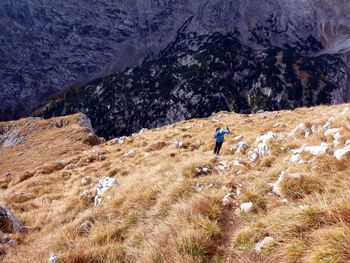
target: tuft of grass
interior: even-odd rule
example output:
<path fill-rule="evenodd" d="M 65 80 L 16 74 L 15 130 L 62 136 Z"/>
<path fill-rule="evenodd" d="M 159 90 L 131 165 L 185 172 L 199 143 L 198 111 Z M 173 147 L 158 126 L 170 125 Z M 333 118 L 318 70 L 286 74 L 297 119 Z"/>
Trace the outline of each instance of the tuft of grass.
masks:
<path fill-rule="evenodd" d="M 311 248 L 308 256 L 307 257 L 307 262 L 318 263 L 335 263 L 350 262 L 350 229 L 346 226 L 335 226 L 329 228 L 321 229 L 315 232 L 312 237 L 311 244 Z"/>
<path fill-rule="evenodd" d="M 306 197 L 307 195 L 314 194 L 322 193 L 324 190 L 325 182 L 321 177 L 313 176 L 303 176 L 299 179 L 288 177 L 284 178 L 281 185 L 282 192 L 287 198 L 294 199 L 298 199 Z"/>

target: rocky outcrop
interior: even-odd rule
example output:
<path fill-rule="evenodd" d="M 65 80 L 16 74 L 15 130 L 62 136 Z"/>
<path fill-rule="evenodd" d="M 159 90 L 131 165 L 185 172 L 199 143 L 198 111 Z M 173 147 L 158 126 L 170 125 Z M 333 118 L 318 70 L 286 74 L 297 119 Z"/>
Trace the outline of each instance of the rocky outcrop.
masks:
<path fill-rule="evenodd" d="M 273 48 L 262 51 L 256 51 L 240 43 L 238 33 L 221 34 L 219 33 L 203 35 L 179 33 L 175 40 L 154 59 L 145 61 L 140 66 L 127 69 L 121 73 L 95 80 L 82 89 L 71 89 L 54 99 L 48 104 L 35 112 L 37 116 L 49 117 L 74 113 L 79 111 L 86 113 L 91 120 L 97 134 L 106 138 L 131 134 L 145 127 L 152 128 L 189 118 L 210 116 L 214 112 L 224 110 L 244 113 L 265 110 L 291 109 L 302 106 L 342 102 L 346 87 L 346 67 L 339 58 L 328 55 L 313 58 L 301 56 L 290 50 Z"/>
<path fill-rule="evenodd" d="M 0 206 L 0 230 L 5 233 L 19 232 L 23 232 L 26 231 L 27 228 L 18 220 L 16 218 L 12 213 L 11 211 L 6 208 L 2 206 Z"/>
<path fill-rule="evenodd" d="M 261 50 L 266 48 L 277 47 L 295 51 L 304 55 L 334 54 L 342 52 L 344 61 L 348 62 L 348 51 L 350 46 L 349 27 L 349 2 L 345 0 L 330 1 L 326 0 L 202 0 L 190 1 L 168 0 L 159 1 L 145 0 L 123 0 L 119 1 L 99 0 L 90 1 L 72 0 L 68 2 L 29 0 L 19 1 L 3 0 L 0 4 L 0 94 L 1 101 L 0 112 L 0 120 L 16 118 L 27 114 L 29 110 L 46 101 L 48 97 L 69 86 L 79 87 L 81 83 L 85 83 L 99 76 L 103 76 L 122 70 L 126 67 L 137 64 L 146 57 L 153 58 L 175 38 L 178 32 L 193 33 L 200 35 L 216 32 L 237 32 L 239 39 L 244 45 Z M 191 63 L 191 57 L 183 57 L 182 63 Z"/>

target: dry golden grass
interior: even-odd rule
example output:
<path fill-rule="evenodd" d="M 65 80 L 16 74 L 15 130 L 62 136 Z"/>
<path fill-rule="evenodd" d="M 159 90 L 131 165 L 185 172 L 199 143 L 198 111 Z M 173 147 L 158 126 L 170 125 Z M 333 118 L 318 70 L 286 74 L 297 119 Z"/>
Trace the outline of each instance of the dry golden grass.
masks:
<path fill-rule="evenodd" d="M 249 115 L 218 113 L 219 122 L 212 118 L 188 120 L 130 137 L 122 145 L 112 141 L 92 147 L 88 129 L 78 126 L 78 115 L 33 122 L 26 125 L 27 121 L 0 123 L 0 129 L 16 126 L 25 137 L 25 143 L 0 151 L 0 202 L 10 208 L 18 218 L 31 228 L 27 234 L 15 234 L 14 238 L 19 241 L 19 245 L 9 249 L 0 247 L 3 262 L 47 262 L 50 255 L 58 255 L 61 262 L 138 262 L 142 263 L 195 262 L 223 263 L 227 262 L 280 262 L 284 263 L 309 262 L 322 263 L 349 262 L 350 204 L 348 196 L 350 187 L 350 159 L 335 160 L 333 153 L 338 147 L 332 147 L 333 137 L 323 135 L 324 130 L 305 137 L 305 132 L 299 131 L 292 137 L 286 135 L 303 122 L 307 128 L 320 127 L 330 120 L 331 128 L 342 128 L 341 146 L 350 138 L 350 114 L 340 114 L 349 104 L 329 107 L 303 108 L 295 110 Z M 235 135 L 242 135 L 252 151 L 256 138 L 270 130 L 284 136 L 268 145 L 272 153 L 252 163 L 247 157 L 247 153 L 231 153 Z M 300 154 L 305 163 L 293 163 L 284 160 L 291 155 L 290 151 L 305 145 L 320 145 L 322 141 L 330 144 L 329 153 L 317 156 L 306 153 Z M 101 205 L 96 206 L 92 204 L 94 184 L 106 176 L 118 179 L 118 185 L 108 190 L 103 196 Z M 226 138 L 220 158 L 213 157 L 213 132 L 216 127 L 227 125 L 232 129 L 233 135 Z M 273 195 L 270 184 L 276 181 L 282 171 L 302 174 L 302 179 L 286 178 L 281 185 L 283 196 Z M 274 237 L 274 244 L 258 255 L 253 248 L 266 236 Z M 237 210 L 242 202 L 253 202 L 254 210 L 246 215 Z M 82 232 L 79 225 L 89 220 L 93 227 Z M 80 197 L 84 190 L 90 191 L 92 199 Z M 91 176 L 91 183 L 82 186 L 81 179 Z M 173 144 L 175 138 L 184 143 L 178 149 Z M 196 168 L 208 168 L 210 172 L 198 173 Z M 230 205 L 221 201 L 229 194 Z M 242 158 L 240 165 L 234 165 L 234 159 Z M 63 122 L 67 124 L 59 128 L 54 124 Z"/>

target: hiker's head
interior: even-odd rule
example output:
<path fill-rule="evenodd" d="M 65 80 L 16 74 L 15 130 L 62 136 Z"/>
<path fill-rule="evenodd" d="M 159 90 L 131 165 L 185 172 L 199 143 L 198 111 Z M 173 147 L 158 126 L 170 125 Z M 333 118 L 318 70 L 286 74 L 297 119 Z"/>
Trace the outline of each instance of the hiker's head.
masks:
<path fill-rule="evenodd" d="M 216 130 L 216 132 L 220 131 L 221 129 L 219 126 Z"/>

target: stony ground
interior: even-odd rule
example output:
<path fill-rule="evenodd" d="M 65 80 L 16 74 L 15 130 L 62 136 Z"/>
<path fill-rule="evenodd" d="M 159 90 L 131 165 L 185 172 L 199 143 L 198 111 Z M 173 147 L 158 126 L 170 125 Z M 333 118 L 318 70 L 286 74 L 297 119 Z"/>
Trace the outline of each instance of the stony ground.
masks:
<path fill-rule="evenodd" d="M 48 120 L 27 119 L 14 122 L 0 123 L 0 203 L 10 210 L 28 229 L 24 232 L 5 233 L 10 231 L 3 228 L 1 251 L 3 262 L 53 262 L 295 262 L 350 262 L 350 204 L 349 199 L 350 105 L 334 106 L 247 115 L 221 112 L 208 119 L 194 119 L 152 130 L 144 130 L 132 136 L 104 142 L 93 134 L 85 117 L 80 114 Z M 224 143 L 221 157 L 212 155 L 214 129 L 229 126 L 233 132 Z"/>

